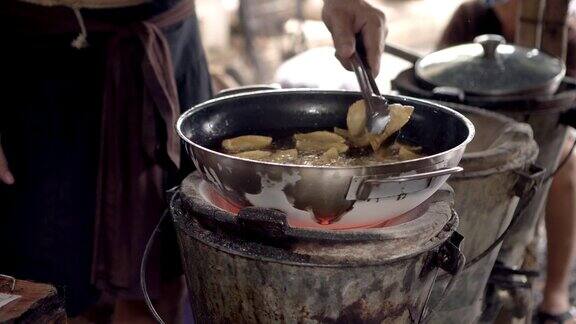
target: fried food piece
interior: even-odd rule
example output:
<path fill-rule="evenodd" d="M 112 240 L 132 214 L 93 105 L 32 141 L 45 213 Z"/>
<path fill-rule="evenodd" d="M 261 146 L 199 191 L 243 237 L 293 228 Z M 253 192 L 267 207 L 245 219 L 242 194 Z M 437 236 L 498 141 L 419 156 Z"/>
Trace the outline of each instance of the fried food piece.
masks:
<path fill-rule="evenodd" d="M 339 155 L 337 148 L 333 147 L 331 148 L 325 152 L 320 156 L 320 160 L 323 162 L 330 162 L 334 160 L 338 159 Z"/>
<path fill-rule="evenodd" d="M 346 139 L 348 139 L 350 138 L 350 134 L 348 130 L 347 129 L 343 129 L 338 127 L 334 127 L 334 133 Z"/>
<path fill-rule="evenodd" d="M 228 139 L 227 139 L 222 142 L 222 146 L 227 152 L 232 153 L 237 153 L 241 152 L 261 150 L 266 148 L 270 146 L 272 142 L 272 138 L 271 137 L 255 135 L 246 135 Z"/>
<path fill-rule="evenodd" d="M 420 146 L 413 146 L 405 144 L 398 144 L 402 146 L 403 146 L 407 149 L 415 153 L 420 154 L 422 151 L 422 147 Z"/>
<path fill-rule="evenodd" d="M 334 148 L 340 153 L 344 153 L 348 150 L 348 146 L 345 143 L 346 139 L 339 135 L 326 131 L 317 131 L 309 133 L 301 134 L 295 134 L 294 138 L 296 142 L 296 148 L 299 152 L 310 153 L 322 153 L 327 151 L 332 148 Z"/>
<path fill-rule="evenodd" d="M 385 129 L 383 133 L 379 135 L 372 135 L 370 139 L 370 144 L 375 152 L 377 151 L 385 140 L 393 134 L 398 131 L 407 124 L 413 112 L 414 107 L 410 106 L 404 106 L 400 104 L 392 104 L 389 106 L 390 112 L 390 120 Z"/>
<path fill-rule="evenodd" d="M 410 160 L 417 159 L 423 156 L 417 153 L 422 149 L 419 147 L 414 147 L 396 142 L 390 146 L 382 147 L 377 151 L 373 153 L 377 160 L 383 162 L 394 162 Z"/>
<path fill-rule="evenodd" d="M 346 121 L 347 123 L 348 131 L 351 137 L 358 137 L 362 136 L 365 131 L 367 118 L 366 113 L 366 108 L 364 100 L 360 100 L 355 102 L 349 107 Z"/>
<path fill-rule="evenodd" d="M 349 108 L 347 116 L 347 126 L 348 128 L 346 137 L 353 147 L 364 147 L 370 145 L 371 136 L 366 129 L 366 123 L 367 119 L 365 101 L 363 100 L 359 100 L 352 104 Z"/>
<path fill-rule="evenodd" d="M 350 136 L 348 130 L 335 127 L 333 132 L 347 139 L 349 143 L 352 147 L 359 148 L 366 147 L 370 145 L 370 134 L 366 131 L 362 133 L 362 135 L 355 137 Z"/>
<path fill-rule="evenodd" d="M 234 156 L 247 159 L 254 160 L 263 160 L 270 157 L 272 153 L 268 151 L 256 150 L 252 150 L 254 151 L 248 151 L 235 154 L 234 155 Z"/>
<path fill-rule="evenodd" d="M 399 130 L 406 125 L 411 117 L 415 107 L 410 106 L 406 106 L 399 104 L 393 104 L 389 106 L 390 110 L 390 121 L 386 127 L 385 132 L 393 133 Z"/>
<path fill-rule="evenodd" d="M 422 148 L 420 147 L 415 147 L 404 144 L 399 143 L 395 143 L 391 148 L 394 152 L 398 160 L 402 161 L 416 159 L 421 157 L 423 156 L 418 153 L 420 152 Z"/>
<path fill-rule="evenodd" d="M 366 128 L 367 119 L 365 102 L 362 99 L 352 104 L 349 108 L 347 116 L 347 123 L 348 131 L 335 127 L 335 133 L 345 137 L 355 147 L 364 147 L 370 145 L 375 152 L 379 149 L 381 145 L 386 139 L 399 130 L 409 121 L 413 111 L 413 107 L 409 106 L 404 106 L 400 104 L 392 104 L 389 106 L 390 112 L 390 120 L 382 134 L 377 135 L 368 132 Z"/>
<path fill-rule="evenodd" d="M 292 161 L 298 158 L 298 151 L 295 149 L 289 149 L 285 150 L 280 150 L 273 153 L 271 155 L 267 160 L 271 162 L 280 163 L 287 163 Z"/>
<path fill-rule="evenodd" d="M 308 133 L 302 133 L 294 134 L 294 139 L 297 141 L 310 141 L 324 143 L 345 143 L 346 139 L 337 134 L 327 131 L 315 131 Z"/>
<path fill-rule="evenodd" d="M 341 143 L 328 143 L 308 141 L 297 141 L 296 147 L 299 152 L 308 153 L 322 153 L 327 151 L 333 148 L 337 150 L 338 153 L 343 153 L 347 152 L 349 148 L 347 144 Z"/>
<path fill-rule="evenodd" d="M 417 159 L 421 157 L 420 155 L 411 150 L 406 146 L 400 144 L 398 152 L 398 157 L 401 161 Z"/>

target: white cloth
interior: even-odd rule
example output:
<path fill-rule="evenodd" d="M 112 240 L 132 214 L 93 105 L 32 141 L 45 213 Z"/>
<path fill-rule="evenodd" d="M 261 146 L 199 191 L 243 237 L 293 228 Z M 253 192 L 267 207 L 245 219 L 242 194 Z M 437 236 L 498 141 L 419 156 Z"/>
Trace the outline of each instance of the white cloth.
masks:
<path fill-rule="evenodd" d="M 0 293 L 0 308 L 19 298 L 21 297 L 18 295 L 13 295 L 4 293 Z"/>

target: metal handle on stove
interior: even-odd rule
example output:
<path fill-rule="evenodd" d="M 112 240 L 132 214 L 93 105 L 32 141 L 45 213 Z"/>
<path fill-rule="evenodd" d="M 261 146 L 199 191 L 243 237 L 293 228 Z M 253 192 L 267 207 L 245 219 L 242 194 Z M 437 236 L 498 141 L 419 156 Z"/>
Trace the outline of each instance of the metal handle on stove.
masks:
<path fill-rule="evenodd" d="M 374 179 L 366 180 L 365 183 L 376 183 L 374 184 L 383 183 L 398 182 L 402 182 L 420 179 L 423 179 L 451 174 L 456 173 L 463 171 L 462 167 L 456 166 L 458 167 L 445 168 L 427 172 L 401 176 L 389 177 L 382 179 Z"/>
<path fill-rule="evenodd" d="M 143 254 L 140 266 L 140 281 L 141 289 L 145 298 L 145 302 L 150 312 L 155 319 L 159 324 L 164 324 L 165 322 L 157 311 L 152 302 L 148 293 L 146 276 L 147 272 L 148 259 L 150 251 L 158 235 L 165 220 L 169 218 L 169 214 L 171 213 L 171 209 L 174 203 L 178 196 L 178 191 L 179 187 L 175 187 L 167 191 L 167 193 L 172 195 L 170 199 L 168 199 L 170 202 L 168 207 L 163 213 L 159 221 L 154 230 L 151 234 L 146 244 Z"/>
<path fill-rule="evenodd" d="M 165 210 L 149 239 L 145 247 L 145 248 L 140 266 L 140 279 L 141 289 L 145 298 L 145 302 L 150 312 L 156 321 L 160 324 L 165 324 L 165 323 L 153 304 L 148 292 L 146 279 L 148 260 L 150 250 L 154 243 L 162 225 L 169 211 Z"/>
<path fill-rule="evenodd" d="M 466 258 L 459 248 L 464 237 L 456 231 L 454 231 L 449 239 L 440 246 L 434 258 L 432 258 L 432 265 L 435 269 L 433 281 L 428 292 L 427 292 L 425 301 L 417 323 L 429 323 L 436 311 L 440 310 L 444 303 L 445 299 L 455 286 L 456 281 L 463 270 L 466 262 Z M 436 285 L 438 277 L 438 272 L 441 269 L 451 276 L 435 305 L 433 306 L 428 305 L 435 285 Z"/>
<path fill-rule="evenodd" d="M 397 176 L 357 176 L 352 179 L 346 198 L 348 200 L 361 200 L 381 198 L 397 196 L 404 194 L 408 194 L 420 191 L 430 187 L 433 178 L 449 175 L 460 172 L 464 169 L 456 165 L 456 167 L 445 168 L 419 173 Z M 398 183 L 407 183 L 403 186 L 397 186 Z M 387 184 L 397 184 L 394 186 L 387 186 Z"/>

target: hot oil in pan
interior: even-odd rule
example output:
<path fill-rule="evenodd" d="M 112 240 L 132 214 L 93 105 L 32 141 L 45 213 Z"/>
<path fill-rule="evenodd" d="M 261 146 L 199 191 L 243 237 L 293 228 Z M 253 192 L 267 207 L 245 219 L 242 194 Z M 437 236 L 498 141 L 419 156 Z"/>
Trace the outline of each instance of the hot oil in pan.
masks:
<path fill-rule="evenodd" d="M 299 152 L 296 158 L 288 157 L 284 159 L 280 159 L 262 158 L 257 160 L 263 161 L 290 164 L 321 166 L 366 166 L 403 161 L 423 157 L 427 155 L 420 147 L 398 136 L 400 138 L 382 148 L 377 152 L 374 152 L 371 147 L 354 147 L 348 142 L 345 143 L 350 147 L 347 152 L 339 155 L 335 158 L 326 159 L 322 157 L 322 152 L 307 153 Z M 306 128 L 308 129 L 293 129 L 269 131 L 251 132 L 250 135 L 260 135 L 274 138 L 271 145 L 264 150 L 273 152 L 295 149 L 295 141 L 293 135 L 299 133 L 307 133 L 315 131 L 324 130 L 331 132 L 331 129 Z M 218 145 L 215 150 L 225 153 L 221 145 Z M 239 136 L 249 134 L 236 134 L 226 138 L 233 138 Z"/>

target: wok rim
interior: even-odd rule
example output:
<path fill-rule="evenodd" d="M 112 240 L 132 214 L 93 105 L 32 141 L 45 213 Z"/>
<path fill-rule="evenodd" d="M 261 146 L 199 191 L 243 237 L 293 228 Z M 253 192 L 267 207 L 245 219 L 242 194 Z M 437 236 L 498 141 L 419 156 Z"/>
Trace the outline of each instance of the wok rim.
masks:
<path fill-rule="evenodd" d="M 434 107 L 459 117 L 468 129 L 468 135 L 466 139 L 456 146 L 448 150 L 416 159 L 378 164 L 347 166 L 330 166 L 326 165 L 320 166 L 284 163 L 279 163 L 263 161 L 258 161 L 234 156 L 213 150 L 198 144 L 188 138 L 182 130 L 183 123 L 188 117 L 197 111 L 202 109 L 206 109 L 215 104 L 251 96 L 282 93 L 286 94 L 306 94 L 343 95 L 348 95 L 352 94 L 361 95 L 359 91 L 337 90 L 324 90 L 301 88 L 295 88 L 293 89 L 260 90 L 234 94 L 213 98 L 198 104 L 190 108 L 180 115 L 175 126 L 178 136 L 184 141 L 186 145 L 190 145 L 197 149 L 219 157 L 256 165 L 263 165 L 277 167 L 285 167 L 307 169 L 347 170 L 354 169 L 376 168 L 388 166 L 392 166 L 405 165 L 438 158 L 445 155 L 461 150 L 471 142 L 475 135 L 475 128 L 471 121 L 462 114 L 453 109 L 430 101 L 402 95 L 383 95 L 388 99 L 399 99 Z"/>

